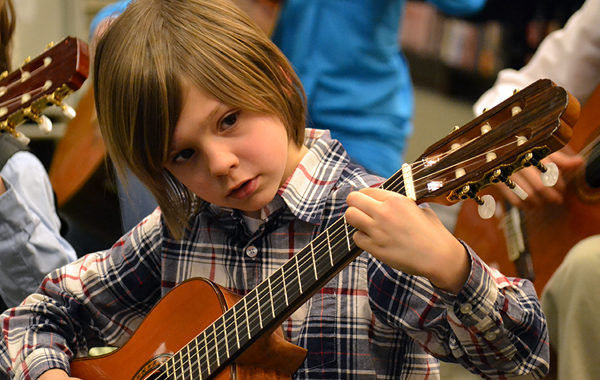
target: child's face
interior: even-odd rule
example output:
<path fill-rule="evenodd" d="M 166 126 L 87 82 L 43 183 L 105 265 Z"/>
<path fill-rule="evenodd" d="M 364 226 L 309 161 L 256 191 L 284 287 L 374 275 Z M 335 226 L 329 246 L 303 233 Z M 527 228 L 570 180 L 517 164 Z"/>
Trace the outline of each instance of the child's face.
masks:
<path fill-rule="evenodd" d="M 304 146 L 298 147 L 288 138 L 285 127 L 279 118 L 274 116 L 237 110 L 225 105 L 204 91 L 187 84 L 184 88 L 184 99 L 183 108 L 174 132 L 173 140 L 166 167 L 176 178 L 203 200 L 217 205 L 241 210 L 249 214 L 258 211 L 272 200 L 278 189 L 292 173 L 307 150 Z"/>

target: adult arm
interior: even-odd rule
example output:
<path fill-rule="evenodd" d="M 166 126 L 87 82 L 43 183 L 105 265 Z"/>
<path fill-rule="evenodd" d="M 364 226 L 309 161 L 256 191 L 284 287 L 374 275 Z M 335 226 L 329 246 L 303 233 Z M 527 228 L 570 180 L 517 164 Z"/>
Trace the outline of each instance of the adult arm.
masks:
<path fill-rule="evenodd" d="M 548 78 L 566 89 L 577 98 L 583 104 L 600 82 L 600 29 L 597 24 L 600 19 L 600 0 L 587 0 L 580 9 L 571 16 L 563 28 L 550 34 L 544 39 L 527 65 L 519 70 L 505 69 L 500 72 L 496 81 L 492 88 L 485 92 L 474 105 L 474 111 L 477 115 L 481 114 L 484 108 L 490 108 L 512 95 L 514 90 L 522 89 L 539 78 Z"/>
<path fill-rule="evenodd" d="M 0 195 L 0 295 L 8 306 L 15 306 L 36 289 L 45 275 L 51 271 L 74 260 L 76 256 L 74 249 L 60 234 L 60 221 L 57 215 L 51 186 L 43 165 L 34 155 L 28 152 L 17 152 L 7 162 L 0 172 L 5 191 Z"/>

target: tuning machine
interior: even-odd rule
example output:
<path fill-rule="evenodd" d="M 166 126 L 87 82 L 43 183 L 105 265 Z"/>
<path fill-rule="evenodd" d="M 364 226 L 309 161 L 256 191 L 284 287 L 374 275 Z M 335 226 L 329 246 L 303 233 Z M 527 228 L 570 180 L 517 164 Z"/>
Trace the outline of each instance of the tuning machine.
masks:
<path fill-rule="evenodd" d="M 552 187 L 557 183 L 559 175 L 559 170 L 557 166 L 554 162 L 550 162 L 545 165 L 538 160 L 534 156 L 531 152 L 525 155 L 521 162 L 523 166 L 535 166 L 541 173 L 541 179 L 544 186 L 548 187 Z"/>
<path fill-rule="evenodd" d="M 465 185 L 456 193 L 459 198 L 464 200 L 470 198 L 474 200 L 478 205 L 478 212 L 479 216 L 483 219 L 488 219 L 492 217 L 495 213 L 496 207 L 496 202 L 492 195 L 487 194 L 482 196 L 478 196 L 474 188 L 469 185 Z"/>
<path fill-rule="evenodd" d="M 29 107 L 22 111 L 24 116 L 38 124 L 40 130 L 46 133 L 51 133 L 53 126 L 51 120 L 45 115 L 37 113 L 38 112 L 33 111 L 31 107 Z"/>
<path fill-rule="evenodd" d="M 503 173 L 502 169 L 496 169 L 491 176 L 490 181 L 494 183 L 502 182 L 508 186 L 514 194 L 518 196 L 521 200 L 525 200 L 529 195 L 518 185 L 514 182 L 504 173 Z"/>

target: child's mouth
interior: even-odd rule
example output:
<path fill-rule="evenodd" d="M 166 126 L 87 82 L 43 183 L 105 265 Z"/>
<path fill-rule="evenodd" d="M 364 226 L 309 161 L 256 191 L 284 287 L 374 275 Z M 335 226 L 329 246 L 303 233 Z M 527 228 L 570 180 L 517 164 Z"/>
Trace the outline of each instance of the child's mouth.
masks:
<path fill-rule="evenodd" d="M 229 193 L 229 197 L 237 199 L 242 199 L 246 198 L 255 192 L 257 188 L 258 182 L 258 178 L 256 177 L 252 179 L 244 182 L 239 186 L 234 189 Z"/>

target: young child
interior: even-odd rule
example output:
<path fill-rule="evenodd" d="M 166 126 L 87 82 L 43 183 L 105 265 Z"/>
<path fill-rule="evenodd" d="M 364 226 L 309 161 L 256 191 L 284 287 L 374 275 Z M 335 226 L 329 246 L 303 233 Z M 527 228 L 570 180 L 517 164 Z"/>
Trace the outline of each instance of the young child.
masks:
<path fill-rule="evenodd" d="M 66 379 L 71 357 L 86 356 L 91 346 L 122 346 L 153 307 L 178 284 L 192 277 L 205 277 L 237 293 L 245 295 L 341 216 L 359 230 L 352 238 L 365 251 L 283 322 L 285 338 L 309 351 L 295 376 L 301 379 L 328 378 L 438 378 L 438 359 L 457 362 L 482 376 L 545 375 L 548 365 L 547 328 L 533 288 L 528 281 L 508 279 L 493 271 L 443 227 L 433 212 L 398 194 L 370 187 L 383 181 L 350 163 L 344 148 L 324 131 L 305 130 L 305 103 L 301 84 L 283 55 L 243 13 L 225 0 L 137 0 L 114 22 L 97 45 L 94 72 L 99 121 L 112 159 L 122 173 L 128 167 L 152 192 L 161 206 L 107 251 L 90 254 L 48 276 L 37 291 L 20 306 L 4 313 L 2 323 L 4 330 L 0 347 L 2 368 L 16 379 Z"/>

